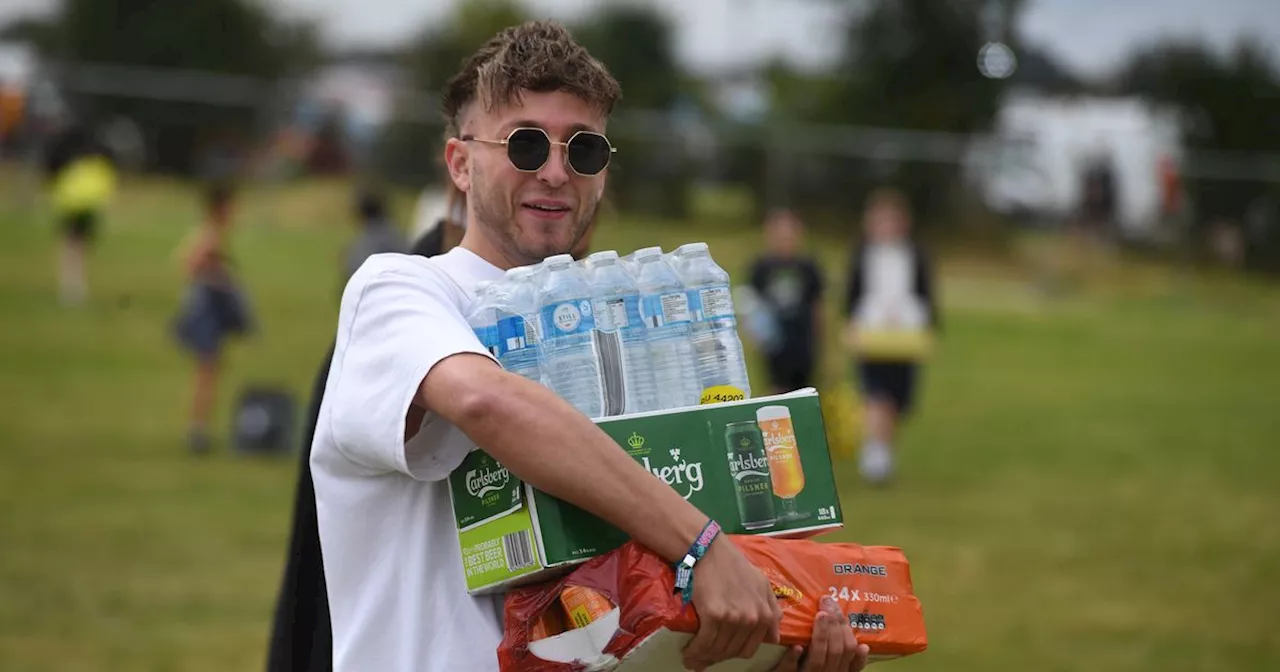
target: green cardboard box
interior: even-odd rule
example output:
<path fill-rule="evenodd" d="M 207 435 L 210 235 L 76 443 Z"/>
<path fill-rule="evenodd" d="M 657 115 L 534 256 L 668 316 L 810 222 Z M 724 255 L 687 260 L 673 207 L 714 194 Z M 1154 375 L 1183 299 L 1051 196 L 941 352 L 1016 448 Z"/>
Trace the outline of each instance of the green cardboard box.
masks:
<path fill-rule="evenodd" d="M 666 483 L 731 533 L 803 538 L 842 527 L 842 516 L 817 391 L 808 388 L 788 394 L 674 410 L 597 419 L 596 423 L 649 472 Z M 550 578 L 590 558 L 622 546 L 628 536 L 597 517 L 524 484 L 485 452 L 475 449 L 448 478 L 469 593 L 484 594 Z"/>

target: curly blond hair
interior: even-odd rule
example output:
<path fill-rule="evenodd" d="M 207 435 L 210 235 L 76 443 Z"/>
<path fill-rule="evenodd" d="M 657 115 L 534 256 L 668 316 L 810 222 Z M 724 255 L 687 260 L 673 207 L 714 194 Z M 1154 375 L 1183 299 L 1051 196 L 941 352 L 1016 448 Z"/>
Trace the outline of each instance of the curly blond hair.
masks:
<path fill-rule="evenodd" d="M 459 133 L 459 114 L 471 103 L 478 100 L 488 110 L 517 101 L 524 92 L 546 92 L 561 91 L 577 96 L 607 117 L 622 94 L 619 84 L 602 63 L 590 55 L 561 24 L 550 21 L 531 21 L 502 30 L 463 62 L 461 69 L 446 85 L 442 101 L 442 111 L 447 127 L 446 134 L 452 138 Z"/>

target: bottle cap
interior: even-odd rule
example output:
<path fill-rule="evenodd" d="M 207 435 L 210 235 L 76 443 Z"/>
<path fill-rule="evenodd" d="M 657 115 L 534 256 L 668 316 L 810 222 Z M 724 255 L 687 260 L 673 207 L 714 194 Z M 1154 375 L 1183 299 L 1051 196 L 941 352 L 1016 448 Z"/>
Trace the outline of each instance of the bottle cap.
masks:
<path fill-rule="evenodd" d="M 710 249 L 706 242 L 695 242 L 682 245 L 675 250 L 676 255 L 681 256 L 699 252 L 706 252 Z"/>
<path fill-rule="evenodd" d="M 633 254 L 633 256 L 636 261 L 640 261 L 644 259 L 657 258 L 661 256 L 662 252 L 661 248 L 656 246 L 638 249 Z"/>

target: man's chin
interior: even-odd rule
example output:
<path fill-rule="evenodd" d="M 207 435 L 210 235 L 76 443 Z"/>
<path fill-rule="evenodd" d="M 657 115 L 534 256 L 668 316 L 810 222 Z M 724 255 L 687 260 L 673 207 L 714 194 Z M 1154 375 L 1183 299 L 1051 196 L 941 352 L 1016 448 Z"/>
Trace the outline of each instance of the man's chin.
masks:
<path fill-rule="evenodd" d="M 574 241 L 562 232 L 556 232 L 555 235 L 542 236 L 532 240 L 525 241 L 520 250 L 529 257 L 539 261 L 551 256 L 571 253 Z"/>

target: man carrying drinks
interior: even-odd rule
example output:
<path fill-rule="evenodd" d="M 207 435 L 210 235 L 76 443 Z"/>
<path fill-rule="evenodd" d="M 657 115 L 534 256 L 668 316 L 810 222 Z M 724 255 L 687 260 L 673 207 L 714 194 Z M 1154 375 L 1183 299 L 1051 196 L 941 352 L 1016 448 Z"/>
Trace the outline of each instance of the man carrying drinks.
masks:
<path fill-rule="evenodd" d="M 706 516 L 637 464 L 586 417 L 543 386 L 503 370 L 482 347 L 466 320 L 477 282 L 499 280 L 504 270 L 570 251 L 589 229 L 602 195 L 613 149 L 603 132 L 620 91 L 615 79 L 558 24 L 534 22 L 503 30 L 468 59 L 443 93 L 443 106 L 450 133 L 444 155 L 453 183 L 466 195 L 467 225 L 461 246 L 430 259 L 394 254 L 373 255 L 351 278 L 342 297 L 334 355 L 314 438 L 311 462 L 333 630 L 335 669 L 389 672 L 495 671 L 501 634 L 501 598 L 467 595 L 446 477 L 476 444 L 525 482 L 603 518 L 690 575 L 700 628 L 684 652 L 686 668 L 702 669 L 726 659 L 752 656 L 763 642 L 778 641 L 780 611 L 767 580 Z M 820 619 L 803 670 L 860 670 L 868 654 L 846 622 L 828 613 Z M 799 649 L 791 651 L 780 669 L 798 670 Z"/>

